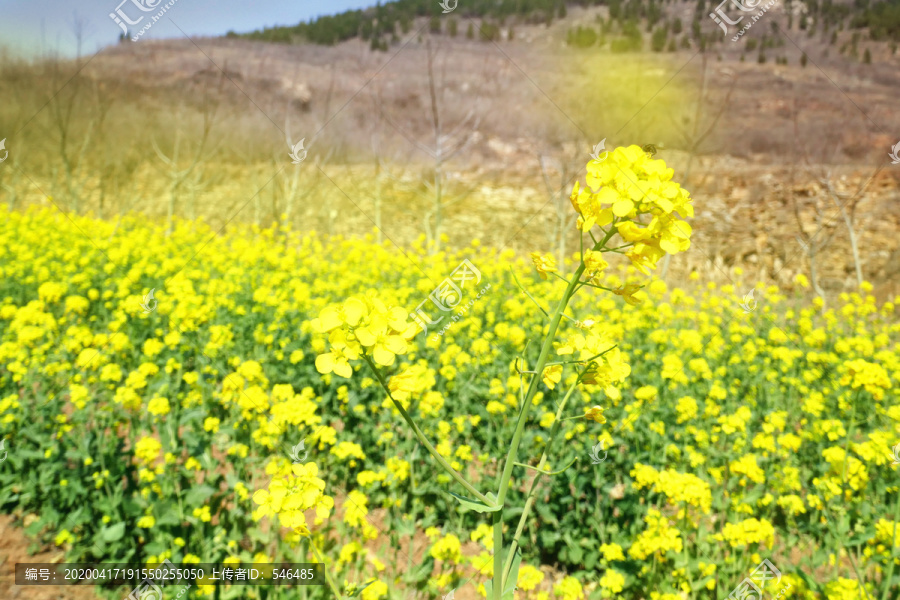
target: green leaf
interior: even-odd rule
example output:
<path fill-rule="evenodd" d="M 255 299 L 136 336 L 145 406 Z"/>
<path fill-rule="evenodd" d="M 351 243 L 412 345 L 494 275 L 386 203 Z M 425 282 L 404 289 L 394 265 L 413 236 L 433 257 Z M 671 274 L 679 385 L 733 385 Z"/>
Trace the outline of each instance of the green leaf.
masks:
<path fill-rule="evenodd" d="M 246 532 L 251 541 L 254 541 L 260 544 L 265 544 L 269 542 L 271 538 L 264 532 L 260 529 L 255 527 L 250 529 Z"/>
<path fill-rule="evenodd" d="M 516 586 L 521 560 L 521 553 L 517 548 L 508 577 L 505 584 L 502 597 L 506 598 L 508 594 L 511 599 L 516 588 Z"/>
<path fill-rule="evenodd" d="M 355 589 L 353 592 L 347 594 L 347 598 L 352 598 L 360 594 L 364 590 L 378 580 L 374 579 L 364 585 Z"/>
<path fill-rule="evenodd" d="M 539 531 L 539 535 L 541 540 L 541 545 L 546 548 L 553 548 L 560 537 L 558 533 L 554 531 L 548 529 L 548 530 Z"/>
<path fill-rule="evenodd" d="M 189 506 L 194 507 L 202 506 L 206 501 L 216 490 L 208 485 L 203 485 L 192 488 L 185 494 L 184 502 Z"/>
<path fill-rule="evenodd" d="M 487 593 L 486 600 L 493 600 L 492 591 L 493 580 L 489 580 L 483 583 Z M 515 584 L 511 589 L 506 590 L 501 596 L 501 600 L 513 600 L 514 598 Z"/>
<path fill-rule="evenodd" d="M 120 540 L 124 536 L 125 528 L 125 523 L 123 522 L 104 528 L 101 532 L 101 537 L 104 541 L 113 542 Z"/>
<path fill-rule="evenodd" d="M 147 554 L 154 555 L 161 554 L 169 548 L 165 544 L 160 541 L 154 541 L 149 543 L 144 546 L 144 552 Z"/>
<path fill-rule="evenodd" d="M 479 513 L 487 513 L 499 511 L 501 507 L 498 505 L 492 507 L 478 500 L 468 498 L 451 492 L 446 492 L 455 498 L 463 507 L 473 510 Z M 495 502 L 495 498 L 492 493 L 488 493 L 486 497 Z"/>
<path fill-rule="evenodd" d="M 408 571 L 404 579 L 407 583 L 414 584 L 426 581 L 431 575 L 434 568 L 434 564 L 433 560 L 426 560 L 423 564 L 411 571 Z"/>

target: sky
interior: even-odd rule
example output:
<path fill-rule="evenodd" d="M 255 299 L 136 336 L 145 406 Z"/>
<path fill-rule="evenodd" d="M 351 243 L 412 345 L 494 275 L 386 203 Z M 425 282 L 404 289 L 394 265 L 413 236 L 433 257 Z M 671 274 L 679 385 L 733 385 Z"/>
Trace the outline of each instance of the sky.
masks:
<path fill-rule="evenodd" d="M 374 0 L 123 0 L 0 0 L 0 48 L 15 55 L 28 57 L 55 52 L 72 57 L 79 53 L 76 32 L 80 22 L 82 33 L 81 55 L 90 55 L 107 45 L 116 43 L 122 30 L 109 15 L 118 9 L 131 21 L 141 21 L 129 27 L 133 36 L 170 2 L 175 2 L 153 26 L 141 35 L 141 39 L 182 37 L 179 27 L 187 34 L 193 36 L 218 36 L 230 30 L 244 32 L 274 25 L 293 25 L 311 18 L 374 5 Z M 136 5 L 151 7 L 148 12 L 141 11 Z"/>

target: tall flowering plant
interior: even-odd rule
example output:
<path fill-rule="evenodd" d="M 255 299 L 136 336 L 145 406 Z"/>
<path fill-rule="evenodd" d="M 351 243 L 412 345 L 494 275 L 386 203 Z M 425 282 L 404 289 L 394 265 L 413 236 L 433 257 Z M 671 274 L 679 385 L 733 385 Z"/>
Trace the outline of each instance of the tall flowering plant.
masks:
<path fill-rule="evenodd" d="M 672 179 L 674 171 L 636 146 L 617 148 L 603 160 L 592 159 L 587 165 L 585 186 L 576 183 L 570 196 L 582 242 L 579 264 L 570 277 L 561 274 L 551 255 L 532 254 L 534 265 L 543 280 L 551 276 L 566 284 L 552 312 L 544 311 L 549 324 L 533 371 L 522 371 L 531 378 L 521 400 L 513 437 L 505 444 L 506 456 L 496 490 L 479 489 L 443 457 L 420 429 L 408 399 L 421 391 L 422 381 L 415 366 L 390 375 L 397 355 L 406 355 L 418 330 L 401 307 L 388 307 L 375 295 L 348 298 L 343 304 L 326 307 L 312 323 L 314 330 L 328 339 L 327 351 L 316 358 L 318 372 L 350 379 L 358 362 L 366 364 L 423 449 L 459 487 L 450 493 L 462 506 L 490 516 L 493 528 L 493 576 L 485 585 L 489 600 L 512 600 L 519 569 L 519 541 L 535 502 L 536 477 L 526 498 L 515 533 L 506 540 L 503 531 L 504 515 L 513 512 L 507 501 L 514 467 L 535 468 L 518 462 L 520 443 L 541 381 L 553 388 L 560 381 L 571 382 L 557 409 L 554 423 L 536 469 L 538 476 L 551 474 L 545 469 L 556 444 L 561 422 L 569 418 L 582 418 L 604 423 L 603 406 L 594 406 L 582 414 L 567 417 L 568 402 L 578 386 L 596 386 L 612 398 L 619 394 L 617 387 L 631 372 L 606 323 L 575 319 L 565 312 L 575 293 L 597 290 L 618 295 L 630 304 L 638 304 L 639 285 L 631 283 L 613 289 L 600 284 L 610 254 L 624 254 L 641 273 L 649 274 L 663 256 L 685 251 L 690 247 L 691 226 L 683 219 L 694 217 L 690 194 Z M 557 335 L 563 317 L 574 321 L 578 331 L 558 341 Z M 551 362 L 554 352 L 561 360 Z"/>

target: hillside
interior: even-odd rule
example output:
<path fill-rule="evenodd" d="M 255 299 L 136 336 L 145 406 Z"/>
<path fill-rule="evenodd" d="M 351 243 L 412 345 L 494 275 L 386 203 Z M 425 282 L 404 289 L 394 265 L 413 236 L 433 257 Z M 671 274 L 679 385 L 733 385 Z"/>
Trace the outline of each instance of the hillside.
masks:
<path fill-rule="evenodd" d="M 229 32 L 229 36 L 279 43 L 312 43 L 330 45 L 356 38 L 370 43 L 371 49 L 385 51 L 409 34 L 418 18 L 427 17 L 428 32 L 454 37 L 463 33 L 459 25 L 464 24 L 466 38 L 493 41 L 510 38 L 514 25 L 550 25 L 557 21 L 566 22 L 570 8 L 605 7 L 606 18 L 599 17 L 595 26 L 578 26 L 569 31 L 566 43 L 579 47 L 608 46 L 614 52 L 633 51 L 648 47 L 660 51 L 696 46 L 701 49 L 714 48 L 732 35 L 719 36 L 718 31 L 727 29 L 720 20 L 708 18 L 715 12 L 728 24 L 727 12 L 735 16 L 733 6 L 700 0 L 683 6 L 669 0 L 584 0 L 578 3 L 559 0 L 508 0 L 501 1 L 475 0 L 459 5 L 457 0 L 395 0 L 364 10 L 355 10 L 315 19 L 289 27 L 278 26 L 241 34 Z M 900 39 L 900 6 L 895 2 L 874 2 L 867 0 L 848 2 L 787 0 L 783 5 L 788 21 L 779 25 L 789 30 L 796 24 L 799 30 L 815 35 L 818 29 L 836 46 L 839 31 L 846 29 L 854 32 L 851 42 L 840 46 L 840 53 L 848 52 L 852 58 L 864 57 L 865 53 L 858 48 L 861 37 L 877 41 L 888 41 L 893 54 Z M 762 3 L 750 1 L 734 4 L 740 8 L 759 7 Z M 643 39 L 642 30 L 649 34 L 649 45 Z M 759 47 L 765 50 L 765 39 Z"/>
<path fill-rule="evenodd" d="M 0 110 L 2 131 L 24 131 L 6 140 L 11 159 L 0 170 L 0 199 L 10 206 L 52 203 L 65 210 L 114 218 L 134 209 L 156 218 L 203 216 L 216 228 L 235 219 L 265 225 L 286 216 L 293 227 L 357 236 L 378 227 L 380 238 L 406 247 L 421 235 L 436 239 L 445 234 L 451 247 L 467 243 L 473 235 L 494 246 L 530 252 L 538 239 L 567 254 L 577 247 L 570 223 L 559 220 L 573 182 L 597 141 L 607 146 L 653 143 L 704 206 L 695 225 L 695 253 L 672 261 L 673 274 L 699 270 L 720 273 L 739 265 L 786 285 L 796 272 L 810 272 L 809 258 L 798 241 L 818 234 L 817 270 L 824 292 L 831 294 L 856 287 L 849 239 L 839 207 L 852 199 L 863 275 L 883 285 L 883 294 L 897 291 L 898 169 L 887 156 L 900 131 L 895 105 L 900 77 L 891 42 L 848 29 L 864 9 L 811 8 L 804 21 L 777 4 L 739 42 L 726 41 L 712 19 L 701 19 L 699 38 L 688 24 L 699 6 L 691 3 L 666 3 L 657 24 L 674 32 L 681 14 L 682 33 L 668 36 L 664 52 L 653 51 L 649 19 L 637 20 L 643 49 L 622 50 L 615 6 L 570 6 L 549 23 L 509 17 L 493 42 L 449 33 L 450 18 L 480 26 L 483 21 L 463 11 L 441 16 L 441 33 L 432 31 L 430 16 L 411 19 L 410 32 L 384 54 L 361 38 L 325 46 L 315 44 L 275 44 L 236 37 L 127 43 L 105 49 L 88 63 L 4 64 L 0 81 L 17 93 Z M 310 156 L 299 166 L 290 164 L 286 139 L 304 142 Z M 440 167 L 441 207 L 435 209 L 436 139 L 445 147 Z M 620 6 L 619 18 L 636 9 L 630 4 Z M 436 135 L 434 105 L 443 129 Z"/>

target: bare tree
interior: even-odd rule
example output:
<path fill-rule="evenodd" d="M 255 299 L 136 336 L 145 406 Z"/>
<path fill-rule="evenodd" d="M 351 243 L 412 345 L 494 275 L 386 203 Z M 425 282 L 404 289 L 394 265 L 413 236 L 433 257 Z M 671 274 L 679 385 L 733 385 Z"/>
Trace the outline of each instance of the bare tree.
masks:
<path fill-rule="evenodd" d="M 842 151 L 843 146 L 840 142 L 824 145 L 814 145 L 815 149 L 831 148 L 831 157 L 821 157 L 822 164 L 816 168 L 812 166 L 806 146 L 800 142 L 801 138 L 799 130 L 796 87 L 794 88 L 792 115 L 795 152 L 791 156 L 791 182 L 794 178 L 794 156 L 799 148 L 808 173 L 816 179 L 839 214 L 848 233 L 858 290 L 862 285 L 864 280 L 857 236 L 858 223 L 856 219 L 857 209 L 862 200 L 864 192 L 872 178 L 866 179 L 855 193 L 838 190 L 836 183 L 840 180 L 835 176 L 833 166 Z M 818 249 L 814 245 L 806 251 L 811 260 L 811 271 L 814 271 L 814 255 Z M 817 221 L 823 221 L 824 207 L 820 208 L 816 200 Z M 816 292 L 825 299 L 819 286 Z M 826 225 L 831 228 L 833 222 Z"/>
<path fill-rule="evenodd" d="M 284 200 L 284 210 L 288 223 L 293 224 L 295 206 L 299 204 L 306 204 L 311 195 L 319 188 L 322 171 L 317 168 L 305 172 L 300 165 L 289 164 L 286 170 L 286 175 L 282 180 L 281 193 Z M 293 149 L 294 141 L 291 131 L 289 108 L 285 118 L 285 127 L 286 141 L 289 147 Z M 329 149 L 324 156 L 313 157 L 313 165 L 320 166 L 326 164 L 331 157 L 333 151 Z M 281 164 L 285 160 L 283 151 L 273 158 L 273 165 Z M 304 172 L 308 173 L 307 178 L 302 177 Z M 305 179 L 307 185 L 302 185 Z"/>
<path fill-rule="evenodd" d="M 549 158 L 543 154 L 538 154 L 538 162 L 540 167 L 542 178 L 547 194 L 553 202 L 555 210 L 555 227 L 548 232 L 552 244 L 557 248 L 557 261 L 561 268 L 567 255 L 566 242 L 575 225 L 577 216 L 572 210 L 569 198 L 572 181 L 580 170 L 576 167 L 577 156 L 566 152 L 564 148 L 558 159 Z M 551 172 L 555 172 L 557 177 L 551 181 Z M 579 149 L 579 143 L 572 146 Z"/>
<path fill-rule="evenodd" d="M 335 153 L 334 146 L 329 145 L 314 152 L 299 165 L 289 164 L 281 187 L 281 191 L 285 204 L 284 210 L 289 222 L 293 222 L 295 206 L 302 203 L 306 209 L 313 207 L 309 201 L 314 193 L 321 190 L 323 176 L 327 177 L 324 167 L 328 165 Z M 332 64 L 329 85 L 325 95 L 320 114 L 309 123 L 312 135 L 324 129 L 332 117 L 330 109 L 336 81 L 336 72 Z M 325 229 L 330 233 L 334 233 L 334 225 L 339 214 L 338 210 L 333 203 L 319 202 L 317 211 L 307 211 L 317 214 L 320 221 L 326 223 Z M 290 115 L 293 100 L 289 99 L 285 111 L 285 133 L 287 146 L 292 149 L 296 142 L 304 140 L 304 149 L 308 149 L 313 141 L 308 135 L 295 140 L 293 136 Z M 282 164 L 285 157 L 283 151 L 276 154 L 272 161 L 274 165 Z M 295 74 L 290 86 L 293 90 L 304 86 L 298 82 Z"/>
<path fill-rule="evenodd" d="M 856 211 L 862 199 L 864 191 L 871 179 L 867 179 L 859 190 L 854 194 L 838 191 L 835 186 L 835 180 L 832 167 L 823 167 L 822 174 L 818 179 L 820 183 L 839 212 L 848 233 L 854 264 L 857 283 L 857 288 L 861 288 L 864 281 L 856 231 Z"/>
<path fill-rule="evenodd" d="M 731 103 L 731 98 L 738 79 L 732 75 L 730 84 L 723 99 L 718 103 L 718 107 L 713 111 L 708 110 L 715 103 L 710 93 L 708 82 L 709 68 L 707 62 L 708 58 L 706 53 L 702 53 L 702 71 L 700 91 L 696 100 L 693 117 L 683 116 L 680 124 L 673 116 L 672 121 L 682 138 L 682 142 L 688 153 L 688 162 L 682 179 L 687 186 L 695 157 L 702 145 L 714 131 L 719 121 Z M 663 261 L 662 279 L 666 278 L 672 255 L 667 254 Z"/>
<path fill-rule="evenodd" d="M 826 236 L 823 231 L 826 224 L 824 208 L 817 199 L 813 199 L 812 204 L 815 215 L 815 226 L 811 229 L 807 229 L 803 222 L 801 213 L 802 207 L 800 202 L 795 193 L 795 186 L 797 166 L 797 157 L 802 151 L 804 163 L 808 164 L 808 157 L 805 146 L 801 145 L 801 138 L 799 130 L 796 89 L 794 88 L 792 98 L 793 151 L 790 156 L 789 180 L 787 190 L 787 199 L 792 209 L 798 231 L 797 240 L 807 257 L 810 267 L 810 281 L 814 291 L 823 300 L 823 311 L 825 306 L 826 297 L 820 283 L 818 264 L 817 260 L 822 250 L 829 242 L 833 235 L 833 231 Z"/>
<path fill-rule="evenodd" d="M 446 132 L 442 109 L 443 81 L 439 92 L 435 76 L 434 60 L 438 50 L 432 48 L 430 35 L 426 39 L 427 70 L 433 138 L 433 148 L 428 151 L 434 159 L 432 182 L 425 181 L 433 196 L 432 208 L 424 215 L 424 226 L 429 247 L 432 254 L 440 251 L 444 211 L 450 203 L 444 199 L 444 187 L 445 163 L 463 151 L 470 143 L 480 124 L 480 117 L 476 117 L 472 109 L 462 118 L 455 127 Z M 452 202 L 458 201 L 466 196 L 456 197 Z M 464 128 L 469 131 L 463 133 Z"/>
<path fill-rule="evenodd" d="M 89 169 L 89 156 L 97 138 L 102 136 L 105 123 L 112 104 L 112 95 L 102 94 L 99 83 L 86 81 L 80 76 L 62 72 L 62 61 L 54 60 L 51 67 L 50 84 L 52 90 L 61 90 L 50 104 L 49 113 L 58 161 L 53 161 L 51 169 L 54 182 L 62 179 L 70 210 L 78 214 L 82 209 L 81 199 L 90 195 L 86 190 L 89 180 L 86 174 Z M 81 101 L 84 89 L 90 90 L 91 96 Z M 83 109 L 86 113 L 82 116 L 78 109 Z"/>
<path fill-rule="evenodd" d="M 171 156 L 167 156 L 159 147 L 155 139 L 151 139 L 155 152 L 163 163 L 168 167 L 169 187 L 169 197 L 167 207 L 167 224 L 166 235 L 172 235 L 174 219 L 178 197 L 182 187 L 186 184 L 194 189 L 194 194 L 201 185 L 201 177 L 197 170 L 198 166 L 206 153 L 211 131 L 214 125 L 221 95 L 222 86 L 225 79 L 224 72 L 219 78 L 218 87 L 216 91 L 216 100 L 212 100 L 208 91 L 204 94 L 203 103 L 201 109 L 202 123 L 199 141 L 193 151 L 188 151 L 186 162 L 184 158 L 180 128 L 176 129 L 175 139 Z"/>

